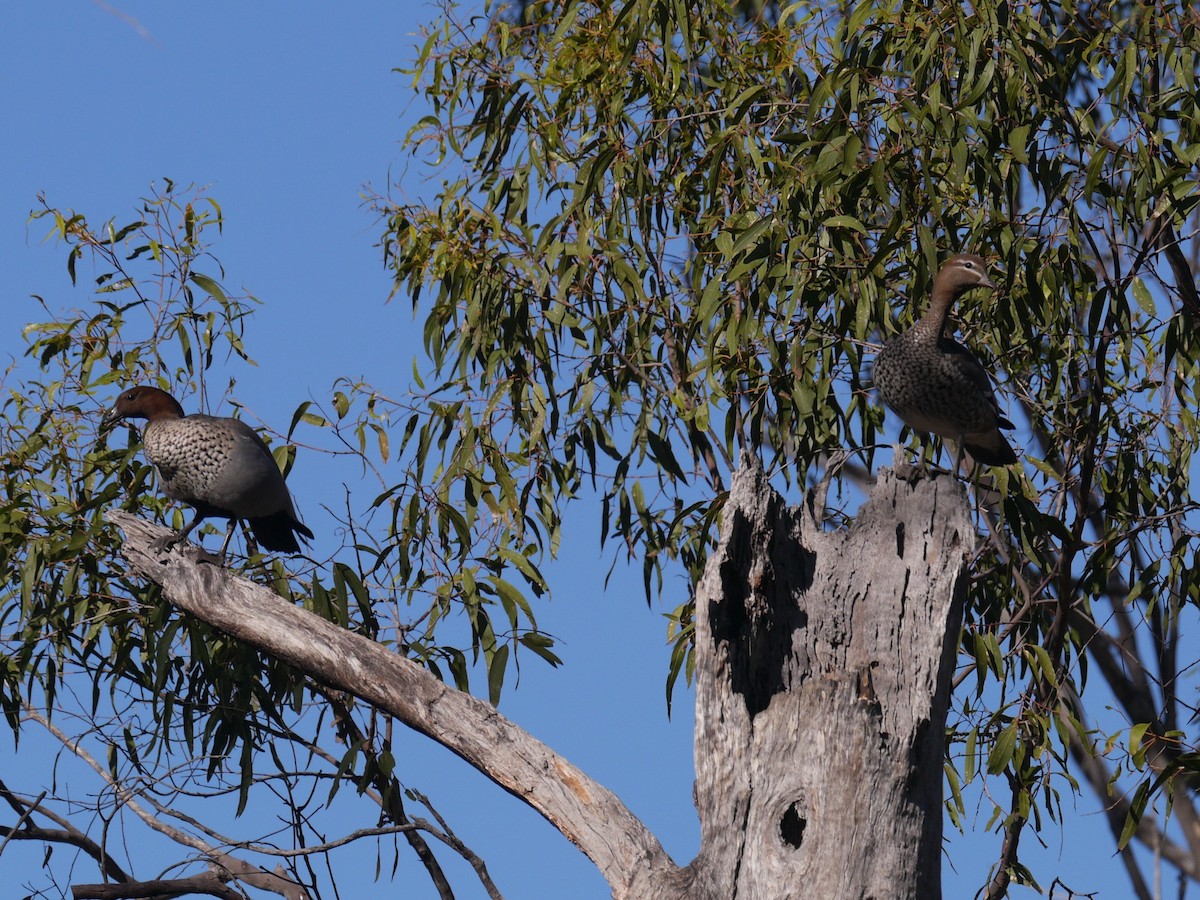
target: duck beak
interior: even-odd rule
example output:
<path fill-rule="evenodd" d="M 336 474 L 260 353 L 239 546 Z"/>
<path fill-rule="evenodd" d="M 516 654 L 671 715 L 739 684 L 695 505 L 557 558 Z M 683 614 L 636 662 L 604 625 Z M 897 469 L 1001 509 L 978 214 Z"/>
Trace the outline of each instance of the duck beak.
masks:
<path fill-rule="evenodd" d="M 995 290 L 996 286 L 985 274 L 977 284 L 976 287 L 986 288 L 990 290 Z"/>
<path fill-rule="evenodd" d="M 106 410 L 102 417 L 100 425 L 100 431 L 103 432 L 109 430 L 125 417 L 121 416 L 118 412 L 115 404 Z"/>

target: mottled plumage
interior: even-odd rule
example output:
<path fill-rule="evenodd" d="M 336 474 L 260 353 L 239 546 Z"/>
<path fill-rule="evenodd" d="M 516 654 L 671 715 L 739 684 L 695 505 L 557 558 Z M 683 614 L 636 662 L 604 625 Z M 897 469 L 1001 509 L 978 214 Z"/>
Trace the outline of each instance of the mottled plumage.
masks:
<path fill-rule="evenodd" d="M 181 541 L 203 518 L 216 517 L 246 520 L 258 544 L 266 550 L 299 553 L 296 532 L 311 539 L 314 534 L 299 521 L 284 479 L 263 439 L 241 420 L 196 414 L 184 415 L 182 408 L 171 396 L 155 387 L 133 387 L 120 395 L 106 418 L 111 421 L 132 418 L 147 418 L 142 437 L 145 455 L 158 471 L 164 493 L 170 498 L 191 505 L 196 511 L 195 519 L 162 544 L 168 546 Z"/>
<path fill-rule="evenodd" d="M 988 373 L 968 350 L 943 332 L 950 308 L 961 295 L 974 288 L 995 288 L 987 278 L 984 261 L 976 255 L 958 254 L 947 261 L 935 278 L 931 301 L 923 317 L 909 329 L 888 341 L 875 361 L 873 379 L 883 401 L 911 428 L 955 441 L 977 461 L 991 465 L 1004 465 L 1016 462 L 1018 458 L 999 429 L 1015 427 L 1000 413 Z"/>

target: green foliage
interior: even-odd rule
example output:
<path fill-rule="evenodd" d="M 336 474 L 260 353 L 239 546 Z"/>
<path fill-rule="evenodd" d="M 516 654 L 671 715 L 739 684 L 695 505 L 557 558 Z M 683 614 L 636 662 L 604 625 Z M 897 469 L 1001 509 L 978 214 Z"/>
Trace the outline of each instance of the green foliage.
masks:
<path fill-rule="evenodd" d="M 712 545 L 732 463 L 744 449 L 763 455 L 788 488 L 813 484 L 833 452 L 850 452 L 841 476 L 870 473 L 884 414 L 871 395 L 870 362 L 881 340 L 919 315 L 932 272 L 947 253 L 968 247 L 1002 263 L 995 301 L 959 310 L 967 341 L 998 370 L 1027 451 L 1021 466 L 994 472 L 980 495 L 980 545 L 974 561 L 947 775 L 952 821 L 964 822 L 964 787 L 979 778 L 1004 779 L 1011 802 L 994 805 L 991 823 L 1009 837 L 1063 818 L 1058 793 L 1078 763 L 1095 789 L 1130 787 L 1124 842 L 1160 791 L 1172 792 L 1195 767 L 1195 741 L 1180 695 L 1180 628 L 1200 599 L 1190 474 L 1197 447 L 1197 293 L 1185 247 L 1196 248 L 1200 119 L 1196 16 L 1146 4 L 790 4 L 545 0 L 463 21 L 452 6 L 406 70 L 429 110 L 406 142 L 435 191 L 403 204 L 378 196 L 384 260 L 421 320 L 426 357 L 408 394 L 343 379 L 324 402 L 298 405 L 289 429 L 348 453 L 379 486 L 370 503 L 348 504 L 343 551 L 304 583 L 274 568 L 276 589 L 332 620 L 394 647 L 465 690 L 480 669 L 494 703 L 522 657 L 558 661 L 536 618 L 544 562 L 558 551 L 573 501 L 596 497 L 605 552 L 641 563 L 647 600 L 668 600 L 667 701 L 679 675 L 691 676 L 691 591 Z M 0 552 L 8 586 L 0 602 L 0 704 L 14 730 L 24 702 L 50 710 L 68 672 L 88 672 L 97 709 L 150 704 L 146 731 L 114 742 L 126 759 L 145 759 L 179 742 L 217 769 L 236 759 L 244 803 L 258 749 L 274 748 L 310 701 L 333 711 L 347 749 L 335 772 L 400 803 L 390 750 L 314 686 L 166 609 L 152 590 L 122 577 L 102 511 L 116 505 L 163 515 L 135 441 L 95 434 L 99 408 L 121 384 L 149 380 L 205 400 L 213 364 L 249 362 L 242 333 L 253 299 L 233 297 L 207 248 L 221 208 L 166 185 L 129 224 L 91 227 L 83 217 L 45 207 L 35 214 L 67 248 L 72 281 L 86 258 L 97 270 L 90 308 L 28 327 L 29 355 L 42 375 L 7 386 Z M 1038 882 L 1016 857 L 1014 839 L 992 887 Z M 1118 715 L 1098 717 L 1088 673 L 1098 673 Z"/>
<path fill-rule="evenodd" d="M 451 495 L 492 489 L 512 535 L 535 535 L 538 551 L 554 550 L 568 501 L 598 491 L 604 539 L 643 564 L 647 597 L 675 597 L 668 689 L 687 667 L 691 615 L 683 583 L 666 581 L 680 566 L 694 584 L 711 543 L 731 463 L 745 447 L 764 454 L 788 484 L 812 483 L 830 452 L 848 448 L 869 470 L 883 416 L 870 397 L 869 363 L 877 343 L 917 315 L 932 272 L 947 253 L 969 247 L 1004 264 L 996 301 L 959 310 L 971 346 L 1008 375 L 1005 389 L 1028 446 L 1024 466 L 992 473 L 1000 504 L 985 499 L 963 652 L 974 691 L 961 697 L 959 726 L 970 747 L 954 784 L 989 773 L 1014 783 L 1012 809 L 995 808 L 1005 830 L 1059 815 L 1056 792 L 1072 756 L 1121 771 L 1117 750 L 1095 743 L 1094 711 L 1080 704 L 1090 660 L 1119 701 L 1119 717 L 1144 730 L 1126 748 L 1132 760 L 1162 768 L 1192 744 L 1178 732 L 1181 612 L 1196 603 L 1196 511 L 1189 480 L 1197 445 L 1195 317 L 1200 311 L 1185 245 L 1195 246 L 1200 123 L 1197 17 L 1169 6 L 1044 4 L 955 5 L 793 3 L 781 8 L 709 3 L 698 9 L 649 0 L 615 3 L 548 0 L 462 23 L 453 8 L 408 70 L 431 110 L 408 137 L 414 153 L 441 180 L 436 195 L 400 204 L 380 197 L 386 261 L 424 319 L 429 413 L 409 428 L 422 447 L 437 447 Z M 998 866 L 997 891 L 1013 879 L 1036 884 L 1014 856 Z M 1153 649 L 1129 672 L 1129 637 L 1141 630 Z M 1153 763 L 1139 751 L 1156 734 Z"/>
<path fill-rule="evenodd" d="M 209 762 L 210 775 L 256 746 L 262 728 L 299 704 L 297 675 L 286 667 L 180 616 L 160 601 L 156 588 L 125 576 L 117 554 L 117 535 L 102 515 L 116 506 L 161 517 L 168 505 L 151 490 L 152 469 L 141 461 L 127 429 L 99 433 L 100 414 L 122 386 L 148 380 L 179 391 L 203 380 L 214 363 L 230 357 L 245 359 L 242 328 L 252 309 L 250 298 L 232 298 L 219 284 L 223 274 L 208 250 L 211 229 L 221 230 L 221 209 L 213 200 L 187 194 L 170 183 L 144 201 L 138 218 L 121 226 L 112 220 L 95 229 L 82 215 L 42 206 L 32 219 L 52 225 L 48 236 L 68 246 L 67 269 L 74 282 L 82 259 L 92 264 L 96 299 L 90 308 L 65 315 L 47 310 L 47 320 L 26 327 L 27 353 L 42 375 L 7 384 L 3 404 L 6 435 L 1 454 L 6 498 L 1 552 L 6 572 L 0 606 L 4 642 L 3 706 L 16 737 L 23 703 L 53 717 L 61 688 L 81 675 L 92 682 L 91 717 L 138 723 L 115 728 L 112 747 L 135 765 L 178 747 Z M 248 765 L 243 772 L 243 789 L 254 773 Z"/>
<path fill-rule="evenodd" d="M 305 679 L 300 673 L 173 610 L 152 586 L 125 575 L 115 529 L 104 521 L 104 512 L 118 507 L 180 526 L 185 512 L 159 496 L 133 428 L 101 429 L 102 413 L 121 389 L 133 383 L 158 383 L 191 407 L 210 407 L 211 373 L 221 370 L 231 392 L 238 364 L 248 364 L 244 327 L 257 301 L 230 293 L 209 246 L 222 227 L 222 210 L 212 199 L 169 182 L 143 201 L 136 219 L 93 226 L 84 216 L 43 204 L 31 219 L 51 225 L 47 237 L 65 247 L 71 281 L 91 269 L 94 296 L 88 308 L 62 313 L 45 305 L 44 321 L 27 326 L 28 359 L 11 370 L 2 403 L 7 435 L 0 452 L 8 501 L 0 521 L 0 557 L 7 571 L 0 599 L 0 702 L 16 741 L 30 717 L 51 727 L 56 716 L 76 723 L 107 752 L 109 774 L 117 781 L 151 772 L 159 791 L 206 795 L 235 791 L 240 814 L 261 782 L 284 782 L 292 792 L 307 779 L 333 778 L 330 799 L 342 780 L 374 794 L 391 823 L 404 824 L 403 791 L 385 740 L 353 723 L 354 716 L 371 716 Z M 372 503 L 370 492 L 349 509 L 347 560 L 332 559 L 298 579 L 278 561 L 248 560 L 245 571 L 331 621 L 388 644 L 469 690 L 472 660 L 483 658 L 489 696 L 496 703 L 522 648 L 555 665 L 554 640 L 537 629 L 527 590 L 540 595 L 546 587 L 528 545 L 485 521 L 494 507 L 490 491 L 468 492 L 466 503 L 417 470 L 413 484 L 389 485 Z M 353 455 L 369 475 L 393 459 L 388 400 L 339 383 L 325 409 L 306 402 L 296 409 L 287 437 L 301 427 L 307 440 L 332 435 L 337 453 Z M 318 751 L 313 773 L 297 771 L 296 752 L 313 757 L 329 707 L 349 749 L 341 762 Z M 285 472 L 295 459 L 296 447 L 280 441 L 273 452 Z M 372 534 L 377 510 L 397 517 Z M 412 428 L 397 437 L 401 453 L 407 447 Z M 421 451 L 418 467 L 445 442 Z"/>

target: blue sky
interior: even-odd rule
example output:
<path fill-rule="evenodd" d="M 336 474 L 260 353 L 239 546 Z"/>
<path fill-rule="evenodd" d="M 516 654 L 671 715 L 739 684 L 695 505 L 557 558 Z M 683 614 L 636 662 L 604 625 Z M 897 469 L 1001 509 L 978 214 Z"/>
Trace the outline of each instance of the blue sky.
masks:
<path fill-rule="evenodd" d="M 0 260 L 6 279 L 0 311 L 0 355 L 19 360 L 24 348 L 20 328 L 41 315 L 30 295 L 42 295 L 53 309 L 89 303 L 87 269 L 74 291 L 66 275 L 63 249 L 42 241 L 46 225 L 26 221 L 40 191 L 51 205 L 73 207 L 95 221 L 130 218 L 151 184 L 165 178 L 206 187 L 226 214 L 224 235 L 213 249 L 225 268 L 227 287 L 249 291 L 264 302 L 248 327 L 247 341 L 260 366 L 235 369 L 238 400 L 281 430 L 302 400 L 326 398 L 337 376 L 360 376 L 400 394 L 407 386 L 421 331 L 406 297 L 386 304 L 391 282 L 375 245 L 379 228 L 361 200 L 364 184 L 384 192 L 391 181 L 411 196 L 427 188 L 399 146 L 405 132 L 423 111 L 406 78 L 391 71 L 413 59 L 420 24 L 435 21 L 436 7 L 413 3 L 106 3 L 68 0 L 5 5 L 0 20 L 4 166 L 0 186 Z M 677 862 L 686 863 L 698 849 L 698 827 L 692 802 L 691 692 L 678 689 L 673 720 L 666 720 L 663 685 L 669 655 L 662 604 L 647 608 L 637 570 L 618 566 L 606 587 L 607 561 L 597 558 L 596 516 L 580 511 L 568 522 L 562 559 L 549 569 L 555 600 L 539 609 L 539 625 L 561 638 L 562 670 L 526 662 L 519 686 L 506 692 L 501 711 L 615 791 L 654 831 Z M 422 737 L 406 733 L 397 753 L 404 780 L 429 796 L 467 844 L 483 856 L 501 891 L 511 898 L 607 898 L 608 890 L 589 862 L 537 815 Z M 1028 832 L 1023 845 L 1036 872 L 1106 898 L 1126 896 L 1125 876 L 1090 800 L 1064 834 L 1048 829 L 1044 852 Z M 356 474 L 340 470 L 336 458 L 302 453 L 289 481 L 308 525 L 319 534 L 334 523 L 322 504 L 335 505 Z M 945 877 L 947 898 L 971 897 L 1000 848 L 998 836 L 951 838 Z M 44 744 L 31 742 L 12 760 L 10 743 L 0 741 L 5 777 L 14 788 L 35 791 L 49 784 Z M 415 859 L 405 858 L 393 886 L 372 881 L 370 870 L 342 896 L 435 897 Z M 36 885 L 40 850 L 10 845 L 0 857 L 0 876 Z M 464 898 L 482 895 L 450 853 L 439 850 Z M 133 853 L 135 874 L 152 878 L 160 861 Z M 352 820 L 364 807 L 346 802 L 346 830 L 375 824 Z M 75 880 L 98 880 L 86 864 L 79 864 Z"/>

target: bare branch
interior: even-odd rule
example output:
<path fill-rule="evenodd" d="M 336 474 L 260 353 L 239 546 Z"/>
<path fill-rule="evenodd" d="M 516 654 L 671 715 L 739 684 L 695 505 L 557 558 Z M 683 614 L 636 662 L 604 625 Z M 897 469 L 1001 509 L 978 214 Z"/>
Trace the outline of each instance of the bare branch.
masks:
<path fill-rule="evenodd" d="M 1108 799 L 1104 811 L 1114 838 L 1120 837 L 1130 806 L 1123 797 L 1112 797 L 1109 790 L 1110 776 L 1102 760 L 1092 748 L 1086 747 L 1076 734 L 1071 735 L 1071 754 L 1082 769 L 1097 797 Z M 1135 835 L 1141 842 L 1175 866 L 1194 881 L 1199 873 L 1195 860 L 1187 850 L 1168 838 L 1160 829 L 1156 828 L 1149 816 L 1143 816 L 1138 824 Z M 1134 884 L 1144 883 L 1128 845 L 1121 853 Z"/>
<path fill-rule="evenodd" d="M 198 564 L 186 550 L 162 555 L 149 549 L 151 542 L 169 531 L 116 509 L 106 515 L 128 535 L 123 552 L 134 571 L 161 585 L 168 600 L 201 620 L 296 667 L 328 685 L 363 699 L 451 750 L 522 801 L 538 811 L 594 861 L 618 897 L 645 896 L 643 888 L 659 879 L 670 879 L 677 869 L 657 840 L 613 793 L 481 701 L 467 694 L 450 689 L 425 670 L 368 639 L 338 627 L 281 599 L 275 592 L 210 564 Z"/>
<path fill-rule="evenodd" d="M 291 900 L 307 900 L 308 894 L 303 886 L 277 872 L 269 872 L 221 851 L 197 837 L 169 825 L 150 813 L 138 802 L 136 794 L 115 778 L 78 742 L 73 740 L 36 710 L 26 706 L 24 711 L 28 717 L 41 725 L 77 757 L 88 765 L 111 787 L 122 806 L 131 810 L 152 829 L 178 843 L 196 850 L 233 877 L 255 887 L 275 893 Z"/>
<path fill-rule="evenodd" d="M 1020 806 L 1020 796 L 1024 788 L 1019 779 L 1010 774 L 1009 779 L 1012 791 L 1011 809 L 1004 827 L 1004 838 L 996 872 L 985 893 L 985 900 L 1000 900 L 1007 895 L 1011 880 L 1011 870 L 1018 860 L 1018 850 L 1021 833 L 1028 820 L 1017 812 Z"/>
<path fill-rule="evenodd" d="M 225 883 L 228 877 L 223 878 L 214 871 L 178 879 L 142 881 L 111 884 L 80 884 L 72 887 L 72 900 L 133 900 L 140 897 L 149 900 L 162 900 L 196 894 L 203 894 L 229 900 L 245 900 L 245 896 Z"/>
<path fill-rule="evenodd" d="M 18 796 L 0 780 L 0 796 L 21 815 L 17 823 L 9 828 L 0 827 L 0 833 L 5 833 L 5 841 L 0 844 L 0 851 L 8 840 L 29 840 L 68 844 L 79 848 L 95 860 L 106 875 L 115 880 L 127 880 L 129 876 L 124 871 L 108 854 L 103 846 L 80 831 L 67 820 L 41 805 L 46 794 L 45 790 L 32 804 Z M 61 830 L 49 829 L 28 825 L 22 828 L 22 823 L 29 820 L 35 810 L 39 814 L 61 826 Z"/>
<path fill-rule="evenodd" d="M 409 821 L 403 802 L 402 789 L 398 780 L 390 772 L 386 774 L 373 762 L 379 752 L 365 733 L 359 728 L 343 695 L 325 690 L 319 686 L 315 689 L 329 702 L 334 712 L 334 722 L 344 743 L 348 745 L 356 744 L 371 754 L 371 765 L 367 770 L 376 786 L 378 802 L 386 815 L 399 825 L 406 825 Z M 454 893 L 446 876 L 428 844 L 416 828 L 405 828 L 404 833 L 409 844 L 425 867 L 442 900 L 454 900 Z"/>
<path fill-rule="evenodd" d="M 492 900 L 502 900 L 502 896 L 490 877 L 483 860 L 461 841 L 425 796 L 416 790 L 410 790 L 413 798 L 426 807 L 435 818 L 443 831 L 439 833 L 434 829 L 424 826 L 429 831 L 461 855 L 473 867 Z M 413 822 L 423 822 L 418 819 Z"/>

